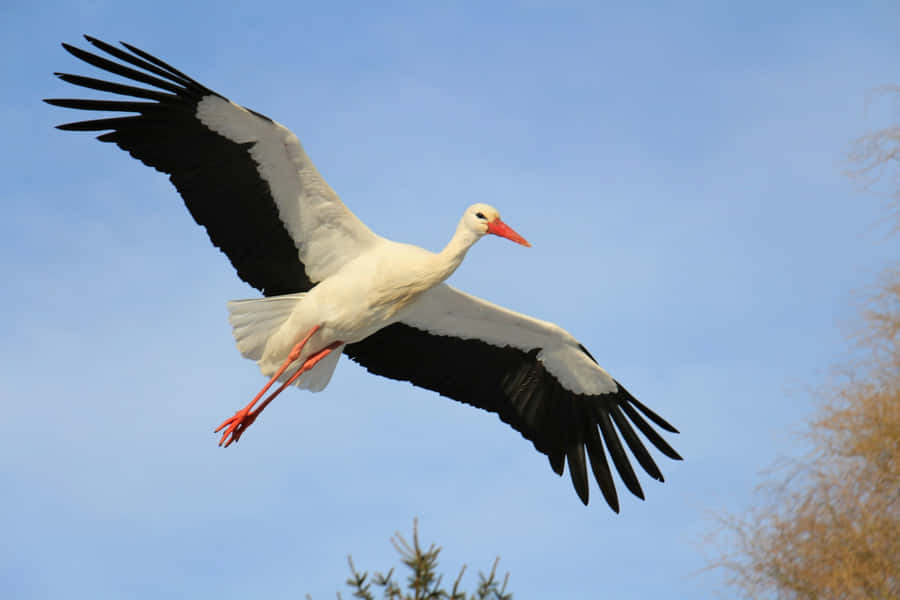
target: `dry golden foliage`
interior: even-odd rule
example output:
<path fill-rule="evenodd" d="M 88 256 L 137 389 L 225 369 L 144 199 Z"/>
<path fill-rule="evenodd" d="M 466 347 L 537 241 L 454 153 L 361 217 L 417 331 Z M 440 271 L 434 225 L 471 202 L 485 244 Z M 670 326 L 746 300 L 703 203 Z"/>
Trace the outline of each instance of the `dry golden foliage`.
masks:
<path fill-rule="evenodd" d="M 822 394 L 823 401 L 807 432 L 814 451 L 808 459 L 794 462 L 787 479 L 761 489 L 765 501 L 745 516 L 722 516 L 713 538 L 722 544 L 710 567 L 725 569 L 728 584 L 746 598 L 771 598 L 797 600 L 851 600 L 900 599 L 900 270 L 888 274 L 885 285 L 864 314 L 865 328 L 858 341 L 859 359 L 841 372 L 839 382 Z M 853 173 L 873 182 L 887 173 L 896 177 L 900 163 L 900 127 L 888 128 L 857 140 L 859 151 L 851 157 L 859 167 Z M 894 185 L 891 195 L 900 200 L 900 185 Z M 900 96 L 900 88 L 891 89 Z"/>
<path fill-rule="evenodd" d="M 765 489 L 767 499 L 746 517 L 729 516 L 720 520 L 727 547 L 710 566 L 726 569 L 729 583 L 746 598 L 811 599 L 900 599 L 900 277 L 895 277 L 876 306 L 866 316 L 869 327 L 861 341 L 869 355 L 843 376 L 843 381 L 827 396 L 808 432 L 816 452 L 808 460 L 796 463 L 786 481 Z"/>

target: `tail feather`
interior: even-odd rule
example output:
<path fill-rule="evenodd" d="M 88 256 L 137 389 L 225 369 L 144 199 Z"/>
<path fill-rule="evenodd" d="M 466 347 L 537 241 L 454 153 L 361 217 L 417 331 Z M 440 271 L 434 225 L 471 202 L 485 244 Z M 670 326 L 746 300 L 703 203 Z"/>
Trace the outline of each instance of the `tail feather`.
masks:
<path fill-rule="evenodd" d="M 244 357 L 257 361 L 261 359 L 269 338 L 287 319 L 298 302 L 305 294 L 293 294 L 266 298 L 260 298 L 229 301 L 227 306 L 230 313 L 229 320 L 233 328 L 233 333 L 239 350 Z"/>
<path fill-rule="evenodd" d="M 318 392 L 324 390 L 331 378 L 336 368 L 343 350 L 344 345 L 334 350 L 323 359 L 311 370 L 305 373 L 298 378 L 296 385 L 314 392 Z"/>
<path fill-rule="evenodd" d="M 238 349 L 244 357 L 257 361 L 262 373 L 268 377 L 275 373 L 284 357 L 273 361 L 272 357 L 264 359 L 267 344 L 285 323 L 305 294 L 291 294 L 279 296 L 232 301 L 228 302 L 229 318 Z M 300 376 L 295 383 L 298 387 L 319 391 L 326 387 L 337 365 L 343 346 L 333 351 L 309 371 Z M 293 369 L 289 369 L 278 379 L 283 382 L 293 373 Z"/>

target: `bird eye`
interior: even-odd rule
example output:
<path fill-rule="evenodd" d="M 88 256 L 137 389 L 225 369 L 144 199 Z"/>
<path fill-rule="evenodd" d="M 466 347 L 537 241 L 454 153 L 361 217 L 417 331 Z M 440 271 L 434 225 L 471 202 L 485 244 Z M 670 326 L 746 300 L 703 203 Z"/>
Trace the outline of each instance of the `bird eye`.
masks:
<path fill-rule="evenodd" d="M 475 216 L 480 219 L 481 219 L 485 220 L 486 218 L 484 214 L 480 212 L 477 212 Z"/>

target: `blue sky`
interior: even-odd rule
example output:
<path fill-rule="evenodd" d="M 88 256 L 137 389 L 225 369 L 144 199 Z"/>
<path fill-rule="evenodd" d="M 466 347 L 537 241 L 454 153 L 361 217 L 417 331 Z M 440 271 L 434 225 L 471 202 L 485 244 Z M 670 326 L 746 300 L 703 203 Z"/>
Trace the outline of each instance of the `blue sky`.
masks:
<path fill-rule="evenodd" d="M 830 366 L 847 355 L 846 337 L 865 291 L 900 250 L 885 220 L 885 199 L 865 192 L 842 174 L 852 139 L 897 118 L 885 102 L 869 102 L 873 88 L 897 82 L 899 10 L 895 3 L 684 4 L 677 9 L 634 3 L 627 8 L 597 3 L 313 3 L 24 3 L 0 9 L 2 164 L 4 219 L 0 220 L 0 264 L 8 285 L 0 297 L 0 396 L 3 402 L 0 586 L 13 598 L 299 597 L 331 598 L 345 578 L 348 552 L 363 569 L 383 569 L 396 562 L 387 538 L 419 517 L 423 539 L 443 544 L 446 570 L 487 568 L 497 554 L 518 598 L 694 598 L 712 595 L 718 576 L 699 573 L 710 512 L 752 507 L 761 469 L 805 449 L 796 435 Z M 221 450 L 211 429 L 245 403 L 264 381 L 233 346 L 224 302 L 254 295 L 196 226 L 166 178 L 91 137 L 51 129 L 78 116 L 38 101 L 77 94 L 51 72 L 93 73 L 58 47 L 84 34 L 133 43 L 162 57 L 224 95 L 277 119 L 297 133 L 320 170 L 356 214 L 382 235 L 438 249 L 448 240 L 464 207 L 478 200 L 494 204 L 534 248 L 485 239 L 451 280 L 468 292 L 560 324 L 573 332 L 617 379 L 682 430 L 670 440 L 687 460 L 677 464 L 660 457 L 666 484 L 643 478 L 647 502 L 625 497 L 620 516 L 608 511 L 595 485 L 587 508 L 529 444 L 495 417 L 401 383 L 378 379 L 344 359 L 325 393 L 286 392 L 235 448 Z"/>

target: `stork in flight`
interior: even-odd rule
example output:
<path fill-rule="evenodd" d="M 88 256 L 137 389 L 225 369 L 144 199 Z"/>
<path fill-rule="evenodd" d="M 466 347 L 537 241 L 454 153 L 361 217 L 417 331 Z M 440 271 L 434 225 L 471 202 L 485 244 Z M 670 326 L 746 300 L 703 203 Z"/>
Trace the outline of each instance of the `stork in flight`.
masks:
<path fill-rule="evenodd" d="M 588 504 L 588 463 L 609 506 L 618 513 L 619 502 L 606 451 L 628 490 L 643 500 L 643 492 L 619 436 L 650 477 L 663 482 L 662 474 L 635 430 L 667 457 L 682 459 L 650 423 L 675 434 L 678 430 L 638 400 L 606 372 L 571 334 L 554 324 L 514 312 L 461 292 L 443 282 L 458 268 L 470 247 L 488 233 L 528 246 L 528 242 L 504 223 L 493 207 L 478 203 L 466 209 L 448 245 L 438 253 L 385 239 L 372 232 L 343 203 L 318 172 L 293 133 L 268 117 L 233 103 L 143 50 L 122 42 L 123 49 L 85 35 L 87 41 L 111 59 L 64 43 L 65 50 L 88 64 L 148 88 L 70 74 L 56 74 L 70 84 L 119 95 L 116 99 L 46 99 L 58 107 L 129 114 L 63 124 L 59 130 L 104 132 L 97 139 L 116 144 L 143 163 L 169 175 L 196 222 L 205 227 L 212 242 L 227 255 L 240 278 L 264 294 L 262 298 L 229 302 L 230 320 L 240 354 L 255 361 L 269 381 L 249 404 L 219 426 L 222 446 L 237 442 L 266 406 L 289 384 L 319 392 L 327 385 L 342 353 L 377 375 L 405 381 L 496 414 L 547 456 L 553 471 L 562 476 L 566 463 L 578 498 Z M 277 381 L 281 385 L 266 398 L 262 398 Z"/>

